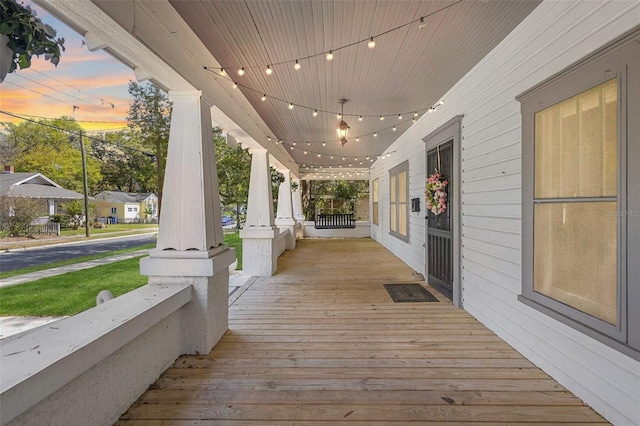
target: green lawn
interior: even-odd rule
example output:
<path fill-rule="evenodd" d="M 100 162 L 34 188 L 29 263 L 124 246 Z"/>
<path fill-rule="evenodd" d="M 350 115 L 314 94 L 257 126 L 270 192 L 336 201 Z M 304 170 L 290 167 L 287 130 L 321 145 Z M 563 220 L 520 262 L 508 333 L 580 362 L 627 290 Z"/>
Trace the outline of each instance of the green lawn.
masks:
<path fill-rule="evenodd" d="M 28 283 L 8 287 L 0 288 L 0 316 L 58 316 L 73 315 L 95 306 L 95 300 L 99 291 L 106 289 L 118 296 L 146 284 L 148 279 L 139 273 L 139 257 L 127 260 L 43 279 Z M 231 247 L 235 247 L 238 260 L 238 268 L 241 268 L 242 246 L 238 233 L 227 233 L 224 241 Z"/>
<path fill-rule="evenodd" d="M 90 228 L 90 235 L 94 235 L 112 233 L 117 233 L 141 231 L 157 229 L 158 224 L 110 224 L 103 228 Z M 61 229 L 61 236 L 85 236 L 85 227 L 76 230 L 70 229 Z"/>

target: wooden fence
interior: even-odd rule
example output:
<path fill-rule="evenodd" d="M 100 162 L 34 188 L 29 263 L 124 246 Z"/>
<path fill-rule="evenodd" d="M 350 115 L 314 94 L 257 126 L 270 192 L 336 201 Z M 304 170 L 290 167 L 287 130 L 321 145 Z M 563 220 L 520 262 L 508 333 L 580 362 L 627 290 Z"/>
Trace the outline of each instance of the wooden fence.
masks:
<path fill-rule="evenodd" d="M 27 235 L 60 235 L 60 223 L 50 222 L 45 224 L 32 224 L 28 226 L 27 231 Z"/>

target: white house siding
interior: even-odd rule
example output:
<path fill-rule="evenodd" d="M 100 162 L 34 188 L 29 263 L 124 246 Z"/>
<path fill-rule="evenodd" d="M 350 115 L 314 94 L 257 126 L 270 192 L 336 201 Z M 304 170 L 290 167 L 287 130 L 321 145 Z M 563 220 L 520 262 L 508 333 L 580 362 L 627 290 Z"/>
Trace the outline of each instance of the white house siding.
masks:
<path fill-rule="evenodd" d="M 552 2 L 543 2 L 498 46 L 444 96 L 445 103 L 433 113 L 424 116 L 388 149 L 392 156 L 377 161 L 371 169 L 371 179 L 380 178 L 380 227 L 372 226 L 372 236 L 414 269 L 424 272 L 424 187 L 425 171 L 423 138 L 456 115 L 462 115 L 462 257 L 463 307 L 536 364 L 616 425 L 640 425 L 640 363 L 517 301 L 521 288 L 521 128 L 520 104 L 515 100 L 516 96 L 636 26 L 640 23 L 640 2 Z M 410 162 L 410 197 L 421 197 L 422 213 L 411 213 L 410 245 L 389 235 L 389 193 L 388 170 L 406 160 Z"/>

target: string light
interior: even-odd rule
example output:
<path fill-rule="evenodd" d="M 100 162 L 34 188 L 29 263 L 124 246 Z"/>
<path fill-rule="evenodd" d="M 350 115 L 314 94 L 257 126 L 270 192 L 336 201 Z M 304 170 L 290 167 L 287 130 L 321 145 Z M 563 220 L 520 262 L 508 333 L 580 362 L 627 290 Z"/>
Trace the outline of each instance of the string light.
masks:
<path fill-rule="evenodd" d="M 312 117 L 317 117 L 318 113 L 318 110 L 315 110 L 312 115 L 314 116 Z"/>
<path fill-rule="evenodd" d="M 266 94 L 264 94 L 261 98 L 262 101 L 265 101 L 266 99 Z"/>
<path fill-rule="evenodd" d="M 398 119 L 401 120 L 402 120 L 402 115 L 400 114 L 398 114 Z"/>
<path fill-rule="evenodd" d="M 393 126 L 392 129 L 394 131 L 396 131 L 396 126 Z"/>
<path fill-rule="evenodd" d="M 379 136 L 378 135 L 376 131 L 373 135 L 375 137 Z"/>
<path fill-rule="evenodd" d="M 340 113 L 337 114 L 337 119 L 342 119 L 342 114 Z"/>
<path fill-rule="evenodd" d="M 361 141 L 360 140 L 359 136 L 358 138 L 357 136 L 355 140 L 357 141 L 355 142 L 357 142 Z"/>
<path fill-rule="evenodd" d="M 359 116 L 358 121 L 363 121 L 363 117 L 361 116 Z"/>
<path fill-rule="evenodd" d="M 267 75 L 271 75 L 273 71 L 272 70 L 268 64 L 267 67 L 265 71 L 265 72 Z"/>
<path fill-rule="evenodd" d="M 226 73 L 224 69 L 225 68 L 220 68 L 220 74 L 222 75 L 226 75 Z"/>
<path fill-rule="evenodd" d="M 424 29 L 426 27 L 426 23 L 424 21 L 424 17 L 421 17 L 420 19 L 418 28 L 420 29 Z"/>
<path fill-rule="evenodd" d="M 300 70 L 301 66 L 296 58 L 294 68 L 296 70 Z"/>
<path fill-rule="evenodd" d="M 232 87 L 235 89 L 238 87 L 236 82 L 234 82 Z"/>
<path fill-rule="evenodd" d="M 382 121 L 384 120 L 384 116 L 382 115 L 381 114 L 379 118 L 381 122 Z"/>
<path fill-rule="evenodd" d="M 418 117 L 418 115 L 419 115 L 417 111 L 415 112 L 414 113 L 414 117 Z"/>
<path fill-rule="evenodd" d="M 245 73 L 245 68 L 243 67 L 239 70 L 238 71 L 238 75 L 243 76 Z"/>
<path fill-rule="evenodd" d="M 288 109 L 289 108 L 291 110 L 295 109 L 294 108 L 294 107 L 293 103 L 289 103 Z"/>
<path fill-rule="evenodd" d="M 331 50 L 327 53 L 326 58 L 329 61 L 333 60 L 333 54 Z"/>
<path fill-rule="evenodd" d="M 376 45 L 373 37 L 371 37 L 368 43 L 368 48 L 371 49 L 375 48 L 375 44 Z"/>

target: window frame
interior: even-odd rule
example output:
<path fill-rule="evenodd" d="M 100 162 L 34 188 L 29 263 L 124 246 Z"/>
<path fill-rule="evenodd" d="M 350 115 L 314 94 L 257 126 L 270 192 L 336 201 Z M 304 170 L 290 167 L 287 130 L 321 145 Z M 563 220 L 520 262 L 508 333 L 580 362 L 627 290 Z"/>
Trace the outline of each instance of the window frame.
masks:
<path fill-rule="evenodd" d="M 372 216 L 371 220 L 372 224 L 379 226 L 379 178 L 375 178 L 372 182 L 371 186 L 372 186 L 371 190 L 372 198 L 371 196 L 372 202 Z"/>
<path fill-rule="evenodd" d="M 116 215 L 117 213 L 117 207 L 111 207 L 111 215 Z"/>
<path fill-rule="evenodd" d="M 409 176 L 409 160 L 406 160 L 389 170 L 389 234 L 407 243 L 410 242 L 410 204 L 409 192 L 410 194 L 409 185 L 410 181 Z M 405 235 L 397 231 L 399 228 L 399 207 L 400 203 L 398 202 L 399 188 L 399 176 L 402 172 L 406 172 L 406 186 L 405 184 L 406 192 L 405 203 L 406 207 L 405 212 L 406 227 L 407 233 Z M 395 190 L 396 196 L 396 202 L 391 202 L 392 178 L 392 177 L 396 177 L 395 182 L 396 186 Z M 395 207 L 396 231 L 391 229 L 391 217 L 392 219 L 391 210 Z"/>
<path fill-rule="evenodd" d="M 631 223 L 627 214 L 635 201 L 628 187 L 631 177 L 629 165 L 639 161 L 637 147 L 633 149 L 631 123 L 626 122 L 630 112 L 638 109 L 637 102 L 632 102 L 631 90 L 638 90 L 639 78 L 631 79 L 630 65 L 638 60 L 637 40 L 640 35 L 640 29 L 635 29 L 515 98 L 521 103 L 522 125 L 522 293 L 517 297 L 520 301 L 575 329 L 636 359 L 640 359 L 640 327 L 630 328 L 631 324 L 640 324 L 640 314 L 628 308 L 631 301 L 640 299 L 640 289 L 637 285 L 631 286 L 631 276 L 638 276 L 640 268 L 629 260 L 628 254 L 633 249 L 628 240 L 632 240 L 637 246 L 638 234 L 638 220 Z M 579 94 L 613 78 L 617 78 L 618 90 L 617 192 L 616 197 L 617 211 L 626 213 L 618 216 L 617 231 L 617 320 L 615 326 L 543 294 L 535 292 L 533 286 L 534 237 L 535 175 L 535 114 L 540 111 Z M 637 192 L 639 184 L 631 184 L 631 190 Z M 635 128 L 635 142 L 637 146 L 637 124 Z"/>

